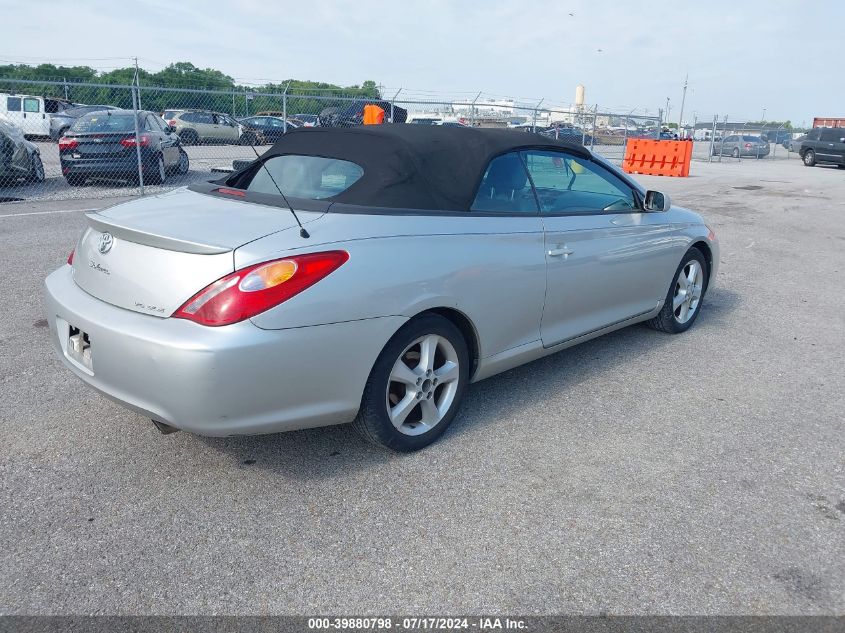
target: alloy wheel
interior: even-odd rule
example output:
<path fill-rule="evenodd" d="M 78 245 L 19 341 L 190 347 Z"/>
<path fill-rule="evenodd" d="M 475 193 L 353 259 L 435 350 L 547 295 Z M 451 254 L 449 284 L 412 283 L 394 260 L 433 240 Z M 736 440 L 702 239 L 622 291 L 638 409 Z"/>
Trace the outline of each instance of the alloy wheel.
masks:
<path fill-rule="evenodd" d="M 703 292 L 704 273 L 701 264 L 695 260 L 691 260 L 681 269 L 676 280 L 672 306 L 675 318 L 681 325 L 688 322 L 695 314 L 699 306 Z"/>
<path fill-rule="evenodd" d="M 458 390 L 460 375 L 458 355 L 453 345 L 444 337 L 432 333 L 417 339 L 406 348 L 395 362 L 388 379 L 386 402 L 388 416 L 395 429 L 406 435 L 420 435 L 429 431 L 439 424 L 451 407 Z"/>

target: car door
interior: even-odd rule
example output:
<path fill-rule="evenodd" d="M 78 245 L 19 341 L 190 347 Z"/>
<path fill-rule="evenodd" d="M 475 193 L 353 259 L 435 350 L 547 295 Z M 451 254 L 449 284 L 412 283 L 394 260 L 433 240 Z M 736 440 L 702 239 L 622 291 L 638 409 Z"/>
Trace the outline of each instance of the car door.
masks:
<path fill-rule="evenodd" d="M 639 192 L 599 162 L 559 151 L 526 150 L 522 155 L 536 192 L 544 227 L 547 280 L 546 298 L 541 323 L 541 337 L 544 347 L 551 347 L 654 310 L 665 296 L 680 254 L 665 213 L 644 212 L 641 206 Z"/>
<path fill-rule="evenodd" d="M 817 158 L 821 160 L 838 164 L 845 164 L 845 128 L 825 128 L 820 131 L 820 137 L 817 146 Z"/>
<path fill-rule="evenodd" d="M 207 112 L 196 112 L 192 114 L 192 121 L 194 121 L 194 126 L 201 142 L 212 142 L 218 139 L 218 128 L 215 123 L 215 120 L 212 114 Z"/>
<path fill-rule="evenodd" d="M 218 127 L 218 132 L 220 140 L 227 143 L 236 143 L 239 139 L 239 131 L 238 126 L 231 118 L 224 114 L 214 114 L 215 120 Z"/>
<path fill-rule="evenodd" d="M 49 136 L 49 121 L 45 112 L 43 99 L 39 97 L 32 97 L 28 96 L 23 98 L 23 129 L 26 136 Z"/>
<path fill-rule="evenodd" d="M 146 118 L 145 129 L 149 131 L 155 141 L 159 144 L 166 168 L 170 169 L 176 166 L 179 161 L 179 151 L 176 136 L 167 132 L 167 124 L 159 117 L 149 113 Z"/>
<path fill-rule="evenodd" d="M 9 120 L 19 128 L 23 129 L 23 98 L 19 96 L 6 96 L 6 113 Z"/>

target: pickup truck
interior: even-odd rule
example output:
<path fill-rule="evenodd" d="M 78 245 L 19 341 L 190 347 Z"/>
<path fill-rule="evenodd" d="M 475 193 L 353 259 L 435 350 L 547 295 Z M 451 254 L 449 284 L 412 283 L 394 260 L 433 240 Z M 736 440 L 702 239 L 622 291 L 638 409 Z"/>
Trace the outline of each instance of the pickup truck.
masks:
<path fill-rule="evenodd" d="M 836 127 L 834 128 L 813 128 L 806 136 L 800 145 L 799 154 L 806 166 L 813 166 L 820 163 L 828 163 L 835 164 L 841 169 L 845 168 L 845 128 Z"/>

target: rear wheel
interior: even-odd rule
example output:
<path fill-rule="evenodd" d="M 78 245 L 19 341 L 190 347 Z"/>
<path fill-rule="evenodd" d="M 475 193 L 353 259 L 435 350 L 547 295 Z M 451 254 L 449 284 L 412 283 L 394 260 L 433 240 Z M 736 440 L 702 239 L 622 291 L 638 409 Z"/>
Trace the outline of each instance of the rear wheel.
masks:
<path fill-rule="evenodd" d="M 31 162 L 30 173 L 28 177 L 28 182 L 39 183 L 43 183 L 45 180 L 45 173 L 42 161 L 38 153 L 32 153 Z"/>
<path fill-rule="evenodd" d="M 250 145 L 254 146 L 258 144 L 256 135 L 252 132 L 248 132 L 241 135 L 240 140 L 240 145 Z"/>
<path fill-rule="evenodd" d="M 731 154 L 733 158 L 740 158 L 740 151 L 738 148 L 734 148 Z"/>
<path fill-rule="evenodd" d="M 466 342 L 457 327 L 444 317 L 434 314 L 425 314 L 408 322 L 393 336 L 377 359 L 366 385 L 359 414 L 352 425 L 368 440 L 396 451 L 407 452 L 421 449 L 438 439 L 453 420 L 458 411 L 464 390 L 469 379 L 469 355 Z"/>
<path fill-rule="evenodd" d="M 691 248 L 686 253 L 674 276 L 673 281 L 666 296 L 663 307 L 656 317 L 647 322 L 648 326 L 667 333 L 681 333 L 690 328 L 696 319 L 708 284 L 709 272 L 706 261 L 702 253 L 696 248 Z"/>
<path fill-rule="evenodd" d="M 805 166 L 811 167 L 816 164 L 815 152 L 811 149 L 805 151 L 803 158 L 803 162 Z"/>

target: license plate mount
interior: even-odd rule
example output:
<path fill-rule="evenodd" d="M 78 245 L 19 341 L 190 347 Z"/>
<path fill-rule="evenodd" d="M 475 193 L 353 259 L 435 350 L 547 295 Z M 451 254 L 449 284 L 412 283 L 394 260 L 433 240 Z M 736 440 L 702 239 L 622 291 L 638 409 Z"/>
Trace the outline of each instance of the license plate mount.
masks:
<path fill-rule="evenodd" d="M 69 359 L 93 374 L 92 348 L 89 334 L 68 323 L 68 335 L 66 349 L 66 354 Z"/>

